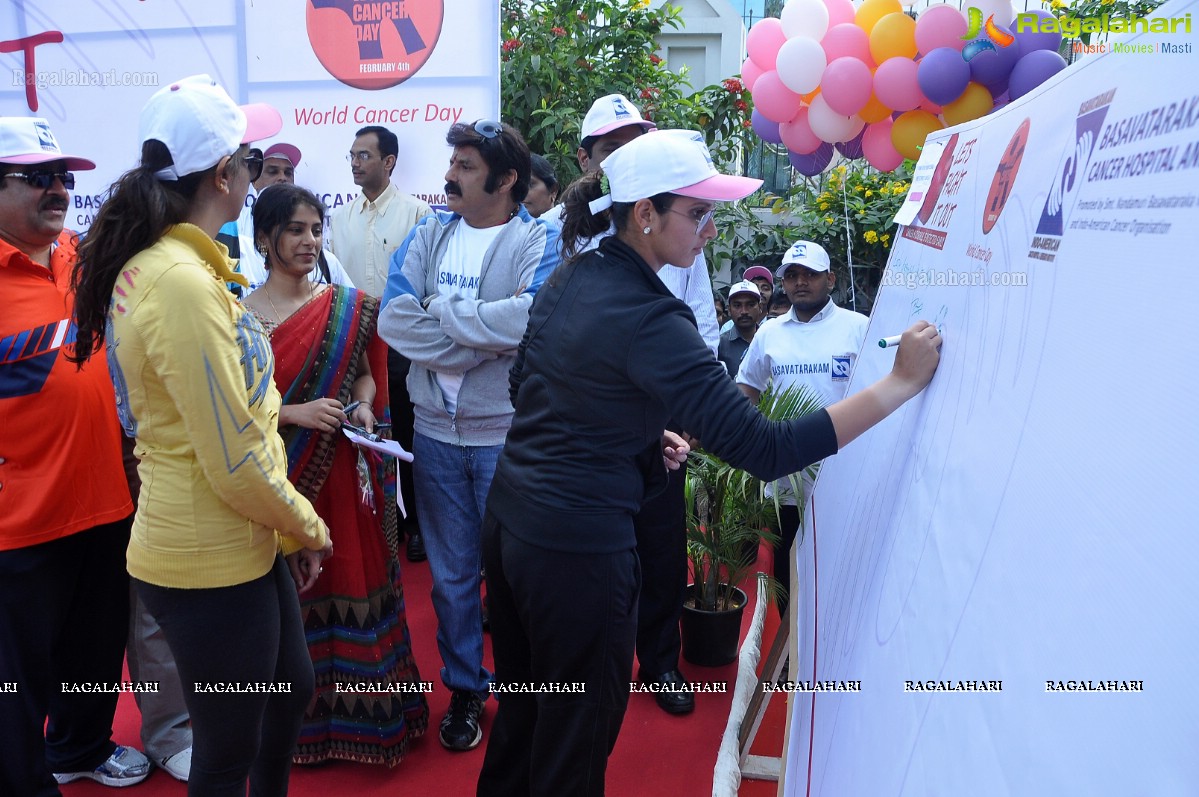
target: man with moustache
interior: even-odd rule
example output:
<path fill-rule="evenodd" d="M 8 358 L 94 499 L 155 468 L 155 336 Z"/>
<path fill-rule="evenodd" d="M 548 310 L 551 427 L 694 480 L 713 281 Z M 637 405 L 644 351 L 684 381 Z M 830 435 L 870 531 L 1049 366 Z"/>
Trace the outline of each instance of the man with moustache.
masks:
<path fill-rule="evenodd" d="M 111 738 L 117 693 L 66 689 L 63 685 L 120 683 L 129 614 L 129 584 L 125 559 L 134 509 L 122 465 L 122 438 L 112 384 L 104 358 L 95 358 L 79 367 L 68 360 L 75 338 L 71 276 L 78 239 L 64 224 L 75 179 L 71 170 L 95 169 L 92 161 L 63 154 L 46 120 L 0 116 L 0 288 L 6 303 L 0 318 L 0 484 L 0 741 L 5 755 L 0 770 L 0 795 L 58 795 L 57 784 L 87 778 L 111 786 L 128 786 L 146 779 L 150 764 L 136 749 L 116 745 Z"/>
<path fill-rule="evenodd" d="M 383 126 L 367 126 L 358 130 L 348 156 L 354 183 L 362 189 L 359 197 L 334 211 L 324 246 L 342 262 L 355 287 L 377 298 L 382 297 L 388 281 L 390 259 L 416 225 L 433 211 L 428 204 L 396 189 L 391 180 L 399 154 L 398 137 Z M 388 354 L 388 390 L 394 438 L 409 450 L 413 447 L 413 404 L 407 388 L 410 361 L 392 347 Z M 415 498 L 411 464 L 398 462 L 398 486 L 408 516 L 401 526 L 408 537 L 406 556 L 410 562 L 424 561 L 426 556 Z"/>
<path fill-rule="evenodd" d="M 728 300 L 730 320 L 734 323 L 733 329 L 721 335 L 718 350 L 718 357 L 725 366 L 731 378 L 735 378 L 743 357 L 754 337 L 762 318 L 763 305 L 761 295 L 756 285 L 752 282 L 744 280 L 731 287 Z"/>
<path fill-rule="evenodd" d="M 836 283 L 827 252 L 816 243 L 801 240 L 790 246 L 774 276 L 782 278 L 782 287 L 791 302 L 791 311 L 761 326 L 744 355 L 736 380 L 741 391 L 756 404 L 770 382 L 779 393 L 793 386 L 802 386 L 816 395 L 824 407 L 844 399 L 854 364 L 864 342 L 868 324 L 867 316 L 837 306 L 829 296 Z M 781 587 L 778 602 L 780 614 L 786 609 L 790 578 L 790 553 L 801 518 L 796 497 L 791 491 L 788 477 L 773 483 L 779 497 L 780 540 L 774 547 L 774 574 Z M 806 496 L 813 483 L 805 471 L 802 477 Z"/>
<path fill-rule="evenodd" d="M 531 155 L 519 132 L 498 122 L 482 121 L 452 125 L 445 140 L 453 149 L 445 179 L 448 210 L 425 218 L 392 257 L 390 275 L 378 324 L 379 335 L 413 363 L 408 383 L 415 411 L 414 476 L 417 503 L 432 577 L 442 681 L 452 692 L 449 709 L 440 726 L 440 744 L 455 751 L 473 750 L 482 740 L 480 719 L 493 675 L 483 667 L 482 619 L 479 604 L 482 518 L 496 463 L 514 413 L 509 394 L 509 372 L 526 327 L 534 294 L 558 263 L 558 227 L 531 216 L 522 205 L 530 184 Z"/>

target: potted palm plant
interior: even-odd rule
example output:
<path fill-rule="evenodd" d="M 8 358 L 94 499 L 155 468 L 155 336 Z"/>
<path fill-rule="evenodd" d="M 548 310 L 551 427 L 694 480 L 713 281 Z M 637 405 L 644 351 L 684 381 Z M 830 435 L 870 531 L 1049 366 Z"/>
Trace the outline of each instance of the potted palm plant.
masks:
<path fill-rule="evenodd" d="M 690 454 L 685 491 L 687 510 L 687 545 L 693 581 L 688 588 L 681 625 L 683 658 L 702 666 L 722 666 L 736 659 L 743 607 L 747 604 L 747 595 L 738 587 L 756 564 L 758 548 L 762 540 L 772 544 L 778 539 L 778 490 L 767 491 L 767 483 L 701 449 Z M 771 420 L 786 420 L 820 409 L 821 400 L 805 388 L 797 387 L 776 394 L 771 388 L 764 393 L 758 408 Z M 803 502 L 803 480 L 796 473 L 785 478 L 798 501 Z"/>

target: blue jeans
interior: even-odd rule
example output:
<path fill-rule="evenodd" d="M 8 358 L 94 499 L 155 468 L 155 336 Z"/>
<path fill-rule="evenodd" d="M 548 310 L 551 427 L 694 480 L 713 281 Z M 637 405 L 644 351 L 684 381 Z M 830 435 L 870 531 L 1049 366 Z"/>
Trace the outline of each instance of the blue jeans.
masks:
<path fill-rule="evenodd" d="M 450 689 L 472 691 L 486 696 L 493 675 L 483 667 L 483 637 L 480 599 L 481 577 L 481 529 L 486 500 L 502 446 L 466 446 L 444 443 L 416 433 L 413 442 L 413 477 L 417 509 L 431 573 L 433 606 L 438 619 L 437 641 L 443 664 L 440 674 L 443 684 Z"/>

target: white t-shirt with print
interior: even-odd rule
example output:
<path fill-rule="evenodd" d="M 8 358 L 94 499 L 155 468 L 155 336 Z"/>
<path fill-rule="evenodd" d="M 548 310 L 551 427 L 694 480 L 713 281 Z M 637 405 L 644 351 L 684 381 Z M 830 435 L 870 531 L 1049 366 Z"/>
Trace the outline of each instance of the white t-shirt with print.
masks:
<path fill-rule="evenodd" d="M 506 225 L 483 228 L 473 228 L 461 219 L 448 242 L 444 257 L 438 265 L 437 282 L 438 296 L 456 295 L 471 300 L 478 298 L 478 286 L 485 254 Z M 456 411 L 457 401 L 464 375 L 436 373 L 438 384 L 442 391 L 447 410 L 452 416 Z"/>
<path fill-rule="evenodd" d="M 803 385 L 820 396 L 822 407 L 844 399 L 856 360 L 865 339 L 869 320 L 862 314 L 838 307 L 831 301 L 807 323 L 797 320 L 794 309 L 759 327 L 741 362 L 736 381 L 763 393 L 772 381 L 776 391 L 781 392 L 795 385 Z M 796 504 L 788 480 L 784 478 L 774 483 L 781 503 Z M 811 481 L 805 477 L 805 490 L 811 490 Z"/>

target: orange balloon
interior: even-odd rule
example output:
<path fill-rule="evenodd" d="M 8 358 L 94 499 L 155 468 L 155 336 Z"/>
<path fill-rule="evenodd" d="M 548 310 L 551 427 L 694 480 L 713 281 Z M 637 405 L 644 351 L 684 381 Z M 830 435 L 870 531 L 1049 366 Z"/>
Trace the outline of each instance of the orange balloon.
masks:
<path fill-rule="evenodd" d="M 937 117 L 926 111 L 918 110 L 913 110 L 904 113 L 894 121 L 891 132 L 892 143 L 896 150 L 907 159 L 918 160 L 922 147 L 927 136 L 931 133 L 946 127 Z"/>
<path fill-rule="evenodd" d="M 879 122 L 891 116 L 892 110 L 881 102 L 876 95 L 872 92 L 869 100 L 867 104 L 857 115 L 864 121 L 869 124 Z"/>
<path fill-rule="evenodd" d="M 877 64 L 881 64 L 886 60 L 893 57 L 914 58 L 918 52 L 915 39 L 916 21 L 905 13 L 889 13 L 878 20 L 869 33 L 869 41 L 872 58 Z"/>
<path fill-rule="evenodd" d="M 803 102 L 810 105 L 813 100 L 821 94 L 821 89 L 822 88 L 818 87 L 811 92 L 807 94 L 800 95 Z"/>
<path fill-rule="evenodd" d="M 889 14 L 896 13 L 902 13 L 903 9 L 899 0 L 867 0 L 858 8 L 855 14 L 854 24 L 869 34 L 880 19 Z"/>
<path fill-rule="evenodd" d="M 956 100 L 942 107 L 943 117 L 948 126 L 956 125 L 982 117 L 991 111 L 994 105 L 993 97 L 987 88 L 977 82 L 970 82 L 961 96 Z"/>

